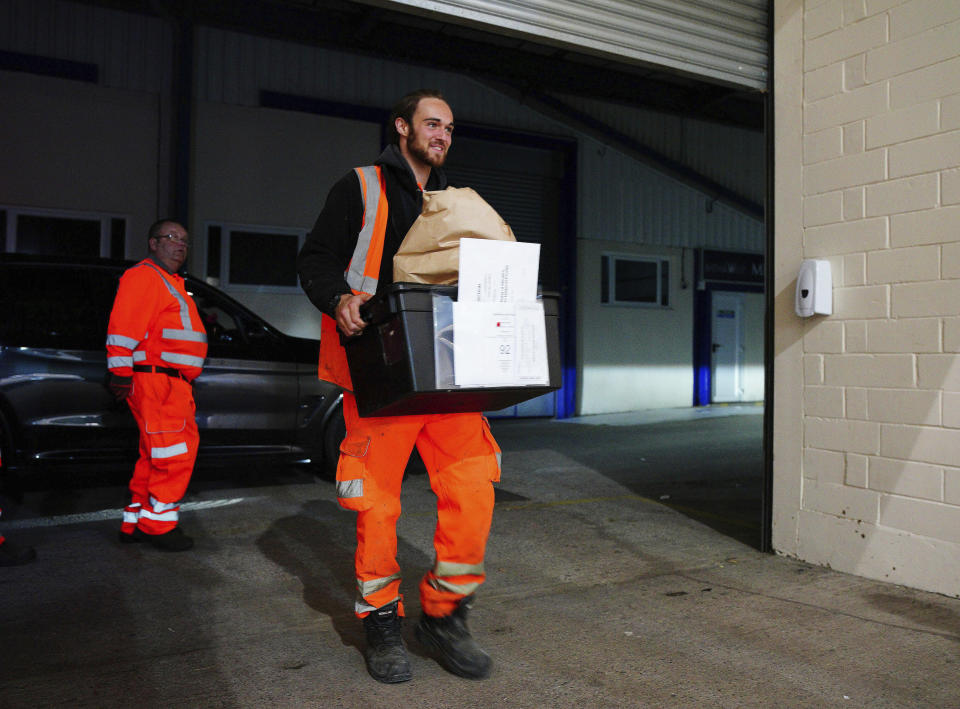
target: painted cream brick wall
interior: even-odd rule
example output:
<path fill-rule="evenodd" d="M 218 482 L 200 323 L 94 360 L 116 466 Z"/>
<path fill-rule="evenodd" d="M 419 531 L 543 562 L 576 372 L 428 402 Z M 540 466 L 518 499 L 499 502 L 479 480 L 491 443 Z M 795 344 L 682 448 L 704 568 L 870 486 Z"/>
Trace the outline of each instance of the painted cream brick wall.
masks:
<path fill-rule="evenodd" d="M 960 597 L 960 2 L 940 0 L 778 0 L 774 3 L 776 160 L 775 312 L 774 545 L 778 551 L 854 573 Z M 829 259 L 834 276 L 833 315 L 800 319 L 788 307 L 800 259 Z M 790 215 L 799 216 L 799 224 L 787 223 Z"/>

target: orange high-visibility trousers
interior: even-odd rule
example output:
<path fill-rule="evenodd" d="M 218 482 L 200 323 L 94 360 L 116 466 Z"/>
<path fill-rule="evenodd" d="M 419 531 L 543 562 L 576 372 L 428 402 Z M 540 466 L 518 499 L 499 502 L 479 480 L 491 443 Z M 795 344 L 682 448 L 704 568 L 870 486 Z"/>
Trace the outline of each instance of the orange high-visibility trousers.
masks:
<path fill-rule="evenodd" d="M 134 372 L 133 387 L 127 401 L 140 429 L 139 450 L 140 455 L 130 482 L 131 501 L 124 511 L 123 532 L 132 533 L 135 527 L 148 534 L 163 534 L 173 529 L 179 521 L 180 502 L 190 481 L 198 447 L 199 439 L 192 388 L 187 381 L 161 373 L 146 373 Z"/>
<path fill-rule="evenodd" d="M 397 548 L 396 524 L 401 512 L 400 498 L 401 484 L 408 459 L 415 444 L 428 471 L 431 488 L 437 497 L 437 524 L 434 536 L 435 564 L 418 585 L 422 610 L 433 617 L 452 614 L 461 599 L 473 593 L 485 581 L 484 556 L 494 508 L 494 483 L 500 478 L 500 451 L 481 413 L 419 415 L 359 418 L 353 394 L 344 392 L 344 412 L 347 434 L 342 444 L 337 473 L 338 501 L 343 508 L 357 511 L 357 545 L 355 561 L 358 596 L 354 612 L 360 617 L 397 599 L 402 616 L 401 570 L 396 560 Z"/>

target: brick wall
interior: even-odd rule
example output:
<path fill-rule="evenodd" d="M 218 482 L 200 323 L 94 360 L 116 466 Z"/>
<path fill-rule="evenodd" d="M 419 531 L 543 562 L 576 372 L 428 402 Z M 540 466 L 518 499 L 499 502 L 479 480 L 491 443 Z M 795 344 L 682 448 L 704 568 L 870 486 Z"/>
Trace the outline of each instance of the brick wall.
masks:
<path fill-rule="evenodd" d="M 777 101 L 777 173 L 787 178 L 777 186 L 777 208 L 795 205 L 801 224 L 797 229 L 777 220 L 778 288 L 786 292 L 799 258 L 828 258 L 834 274 L 834 315 L 813 317 L 799 323 L 783 303 L 777 309 L 778 352 L 774 378 L 790 375 L 789 359 L 799 359 L 798 375 L 777 387 L 786 400 L 775 411 L 775 437 L 782 423 L 788 444 L 800 446 L 799 466 L 775 464 L 775 486 L 782 483 L 790 493 L 775 498 L 775 544 L 780 551 L 856 573 L 960 596 L 960 2 L 949 0 L 788 0 L 776 3 L 775 55 L 785 63 L 776 74 L 788 97 Z M 787 194 L 791 179 L 800 189 L 799 199 Z M 796 418 L 782 407 L 792 402 L 800 408 Z M 799 128 L 799 140 L 783 129 Z M 800 471 L 800 484 L 790 481 Z"/>

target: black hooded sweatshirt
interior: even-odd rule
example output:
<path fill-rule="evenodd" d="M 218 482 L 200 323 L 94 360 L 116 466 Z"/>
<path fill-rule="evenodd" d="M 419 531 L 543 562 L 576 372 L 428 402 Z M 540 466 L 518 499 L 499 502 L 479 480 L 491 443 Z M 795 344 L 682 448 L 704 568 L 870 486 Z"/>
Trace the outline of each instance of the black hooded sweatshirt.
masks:
<path fill-rule="evenodd" d="M 334 296 L 352 292 L 343 276 L 354 252 L 364 213 L 362 192 L 356 172 L 351 170 L 331 188 L 323 208 L 297 257 L 297 268 L 302 288 L 315 306 L 328 315 L 335 317 L 332 306 Z M 388 220 L 377 290 L 381 292 L 393 282 L 393 258 L 407 232 L 420 213 L 422 206 L 422 195 L 411 168 L 397 146 L 389 145 L 374 162 L 382 167 L 388 210 Z M 447 177 L 440 168 L 432 168 L 425 190 L 439 190 L 447 187 Z"/>

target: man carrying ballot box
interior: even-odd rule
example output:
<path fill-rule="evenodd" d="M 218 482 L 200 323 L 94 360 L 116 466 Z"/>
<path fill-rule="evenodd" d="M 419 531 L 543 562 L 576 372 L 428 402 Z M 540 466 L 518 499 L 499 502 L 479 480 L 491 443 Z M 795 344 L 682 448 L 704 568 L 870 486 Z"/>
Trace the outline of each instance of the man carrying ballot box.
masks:
<path fill-rule="evenodd" d="M 500 478 L 500 450 L 482 413 L 440 414 L 360 418 L 345 354 L 337 331 L 348 337 L 357 335 L 366 327 L 358 308 L 393 281 L 393 256 L 421 210 L 423 190 L 445 190 L 448 181 L 441 168 L 451 144 L 454 125 L 451 109 L 438 91 L 420 90 L 404 96 L 394 107 L 389 125 L 393 140 L 372 166 L 355 168 L 332 187 L 322 210 L 296 261 L 301 284 L 308 297 L 322 312 L 319 377 L 343 387 L 346 430 L 337 470 L 337 495 L 340 506 L 358 512 L 355 564 L 358 594 L 354 611 L 363 621 L 367 642 L 365 656 L 368 672 L 380 682 L 393 683 L 411 680 L 411 668 L 401 635 L 401 619 L 404 615 L 400 568 L 396 559 L 401 485 L 409 455 L 416 444 L 438 499 L 438 522 L 434 537 L 435 563 L 418 585 L 422 612 L 415 635 L 448 671 L 463 677 L 484 678 L 490 673 L 492 661 L 473 639 L 465 622 L 476 590 L 485 581 L 484 556 L 494 505 L 493 483 Z"/>

